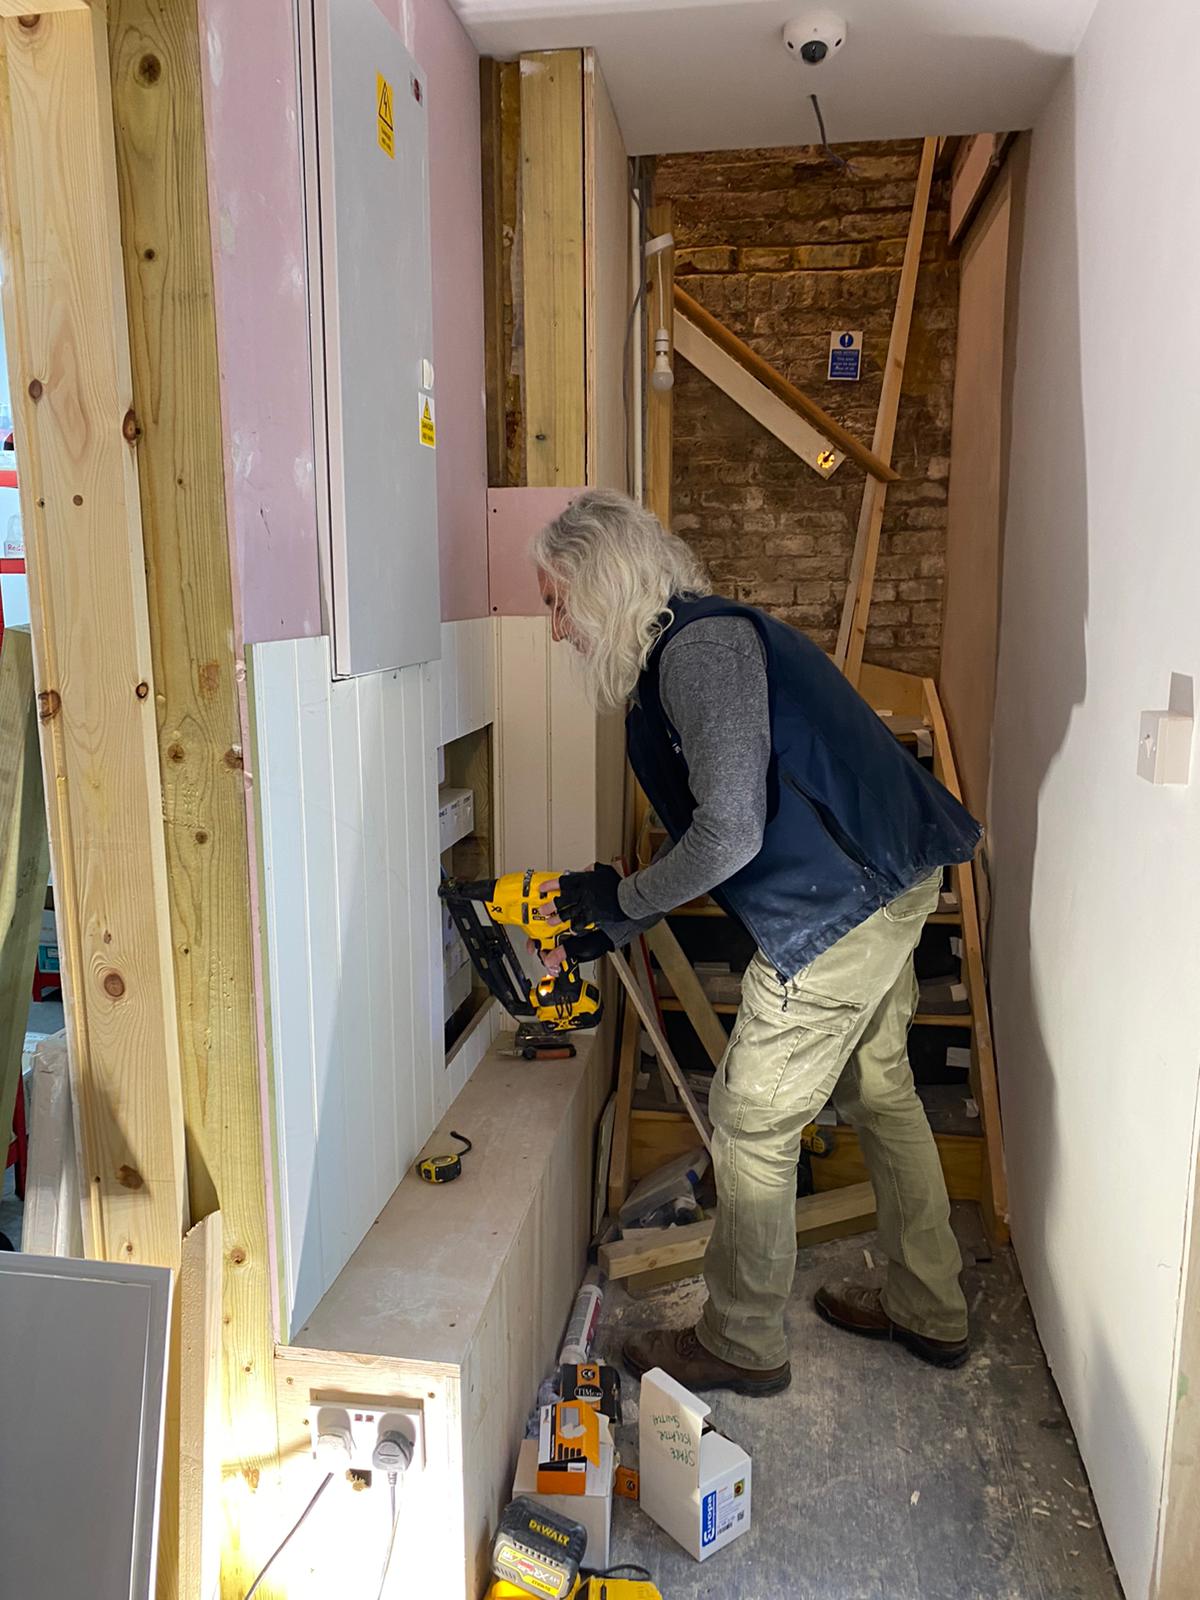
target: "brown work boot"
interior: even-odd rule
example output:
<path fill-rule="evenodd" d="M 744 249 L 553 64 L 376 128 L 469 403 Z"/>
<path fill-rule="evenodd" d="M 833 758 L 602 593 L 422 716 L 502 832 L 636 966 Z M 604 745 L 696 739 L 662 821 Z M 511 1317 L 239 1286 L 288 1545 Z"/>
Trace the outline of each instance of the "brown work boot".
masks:
<path fill-rule="evenodd" d="M 899 1342 L 912 1353 L 930 1364 L 945 1368 L 959 1367 L 966 1361 L 969 1351 L 969 1340 L 945 1341 L 924 1336 L 893 1321 L 882 1306 L 880 1289 L 874 1287 L 847 1285 L 839 1290 L 822 1287 L 814 1296 L 814 1305 L 818 1314 L 831 1325 L 867 1338 Z"/>
<path fill-rule="evenodd" d="M 623 1358 L 630 1371 L 639 1378 L 654 1368 L 661 1368 L 685 1387 L 694 1390 L 724 1389 L 751 1396 L 765 1396 L 787 1389 L 791 1378 L 790 1364 L 767 1370 L 750 1369 L 731 1364 L 710 1353 L 700 1344 L 694 1329 L 660 1329 L 634 1334 L 623 1346 Z"/>

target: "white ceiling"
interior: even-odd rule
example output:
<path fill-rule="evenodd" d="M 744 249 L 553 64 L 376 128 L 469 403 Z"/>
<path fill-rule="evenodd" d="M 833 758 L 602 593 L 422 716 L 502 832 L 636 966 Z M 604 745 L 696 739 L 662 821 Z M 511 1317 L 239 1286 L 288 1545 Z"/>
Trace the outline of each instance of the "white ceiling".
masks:
<path fill-rule="evenodd" d="M 830 5 L 807 6 L 800 0 L 522 0 L 451 0 L 481 53 L 505 57 L 536 48 L 595 46 L 631 154 L 810 143 L 816 135 L 808 94 L 819 93 L 831 142 L 1029 127 L 1065 59 L 1075 52 L 1096 0 L 831 0 L 848 22 L 847 43 L 836 59 L 812 69 L 787 54 L 780 39 L 784 22 Z"/>

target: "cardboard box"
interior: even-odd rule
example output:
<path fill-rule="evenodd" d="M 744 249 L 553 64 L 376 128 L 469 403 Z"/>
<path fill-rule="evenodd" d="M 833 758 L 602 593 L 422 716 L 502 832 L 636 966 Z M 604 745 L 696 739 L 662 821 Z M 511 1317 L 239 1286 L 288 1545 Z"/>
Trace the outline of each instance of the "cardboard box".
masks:
<path fill-rule="evenodd" d="M 474 798 L 472 790 L 443 787 L 439 789 L 439 821 L 440 851 L 444 852 L 459 840 L 470 834 L 474 826 Z"/>
<path fill-rule="evenodd" d="M 620 1374 L 616 1368 L 601 1361 L 582 1364 L 563 1364 L 560 1368 L 559 1393 L 563 1401 L 581 1401 L 600 1411 L 614 1426 L 621 1421 L 621 1397 Z"/>
<path fill-rule="evenodd" d="M 661 1369 L 653 1369 L 642 1380 L 639 1411 L 640 1507 L 698 1561 L 703 1561 L 749 1530 L 751 1523 L 751 1459 L 742 1448 L 704 1424 L 711 1408 Z"/>
<path fill-rule="evenodd" d="M 589 1535 L 584 1564 L 589 1568 L 606 1569 L 611 1563 L 610 1545 L 613 1485 L 616 1466 L 615 1451 L 606 1417 L 601 1417 L 600 1458 L 590 1489 L 582 1495 L 546 1493 L 538 1489 L 539 1440 L 526 1438 L 521 1444 L 511 1498 L 524 1496 L 583 1526 Z"/>

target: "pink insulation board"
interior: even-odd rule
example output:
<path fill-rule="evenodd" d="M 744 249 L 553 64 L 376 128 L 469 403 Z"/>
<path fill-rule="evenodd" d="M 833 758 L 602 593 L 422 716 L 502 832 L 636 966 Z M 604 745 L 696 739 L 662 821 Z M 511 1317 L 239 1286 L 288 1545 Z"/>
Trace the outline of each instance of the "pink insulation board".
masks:
<path fill-rule="evenodd" d="M 490 489 L 487 495 L 488 568 L 492 614 L 511 616 L 542 615 L 545 609 L 534 568 L 527 554 L 530 542 L 539 529 L 557 516 L 583 491 L 579 488 L 540 487 L 530 488 Z"/>
<path fill-rule="evenodd" d="M 296 22 L 293 0 L 199 0 L 223 405 L 229 450 L 228 474 L 235 577 L 240 613 L 239 644 L 318 635 L 322 629 L 313 443 L 306 249 Z M 442 616 L 450 621 L 488 614 L 481 191 L 478 56 L 447 0 L 375 0 L 428 75 L 434 350 L 438 431 L 437 479 Z"/>

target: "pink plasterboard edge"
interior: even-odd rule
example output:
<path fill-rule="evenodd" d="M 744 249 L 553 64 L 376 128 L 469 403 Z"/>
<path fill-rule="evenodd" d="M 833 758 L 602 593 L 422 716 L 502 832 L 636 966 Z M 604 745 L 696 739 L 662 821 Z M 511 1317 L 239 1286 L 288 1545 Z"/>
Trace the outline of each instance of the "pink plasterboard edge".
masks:
<path fill-rule="evenodd" d="M 558 515 L 583 492 L 582 488 L 527 488 L 489 489 L 487 497 L 487 552 L 491 614 L 510 616 L 541 615 L 545 609 L 534 567 L 528 556 L 528 547 L 535 534 Z"/>

